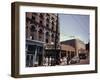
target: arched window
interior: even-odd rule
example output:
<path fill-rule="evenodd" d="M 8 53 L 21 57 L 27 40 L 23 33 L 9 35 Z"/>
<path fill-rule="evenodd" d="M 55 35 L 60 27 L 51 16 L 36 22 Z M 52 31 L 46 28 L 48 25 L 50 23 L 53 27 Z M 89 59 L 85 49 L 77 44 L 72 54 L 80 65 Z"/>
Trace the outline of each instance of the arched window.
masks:
<path fill-rule="evenodd" d="M 41 35 L 43 33 L 42 29 L 40 29 L 39 32 Z"/>
<path fill-rule="evenodd" d="M 50 35 L 53 37 L 51 38 L 54 38 L 54 34 Z"/>
<path fill-rule="evenodd" d="M 52 25 L 51 29 L 54 30 L 54 26 L 55 28 L 54 23 L 52 20 Z"/>
<path fill-rule="evenodd" d="M 30 18 L 30 23 L 33 24 L 35 23 L 36 17 L 34 16 L 32 16 L 31 20 Z"/>
<path fill-rule="evenodd" d="M 49 27 L 49 24 L 46 24 L 46 27 Z"/>
<path fill-rule="evenodd" d="M 36 29 L 34 25 L 33 24 L 30 28 L 30 32 L 31 30 L 30 34 L 30 38 L 33 40 L 37 39 L 36 38 Z"/>
<path fill-rule="evenodd" d="M 36 30 L 35 26 L 33 24 L 30 29 L 32 31 L 30 32 L 35 32 Z"/>
<path fill-rule="evenodd" d="M 46 43 L 50 42 L 48 40 L 48 39 L 46 39 Z"/>
<path fill-rule="evenodd" d="M 40 24 L 43 24 L 43 22 L 44 21 L 40 20 Z"/>
<path fill-rule="evenodd" d="M 49 32 L 46 32 L 46 36 L 49 36 Z"/>
<path fill-rule="evenodd" d="M 48 12 L 46 15 L 47 16 L 49 16 Z"/>
<path fill-rule="evenodd" d="M 47 18 L 46 21 L 49 22 L 49 18 Z"/>
<path fill-rule="evenodd" d="M 38 34 L 39 41 L 43 41 L 43 30 L 41 29 L 39 29 Z"/>
<path fill-rule="evenodd" d="M 35 17 L 33 16 L 32 15 L 32 20 L 36 21 L 35 20 Z"/>
<path fill-rule="evenodd" d="M 54 34 L 52 34 L 51 37 L 51 41 L 54 42 Z"/>
<path fill-rule="evenodd" d="M 52 26 L 54 26 L 54 22 L 52 20 Z"/>
<path fill-rule="evenodd" d="M 54 21 L 54 17 L 50 18 Z"/>
<path fill-rule="evenodd" d="M 47 44 L 49 41 L 49 35 L 50 37 L 49 32 L 46 32 L 46 40 L 45 40 Z"/>
<path fill-rule="evenodd" d="M 43 15 L 45 14 L 41 13 L 40 14 L 40 18 L 43 19 L 45 17 Z"/>
<path fill-rule="evenodd" d="M 52 31 L 54 30 L 54 26 L 51 27 Z"/>

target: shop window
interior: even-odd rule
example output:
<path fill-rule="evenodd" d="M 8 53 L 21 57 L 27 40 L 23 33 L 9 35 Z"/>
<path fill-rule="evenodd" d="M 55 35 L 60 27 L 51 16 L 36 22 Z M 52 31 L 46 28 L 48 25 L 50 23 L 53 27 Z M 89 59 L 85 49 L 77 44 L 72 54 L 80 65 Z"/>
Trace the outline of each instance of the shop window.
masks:
<path fill-rule="evenodd" d="M 35 46 L 31 45 L 28 45 L 28 51 L 34 51 Z"/>

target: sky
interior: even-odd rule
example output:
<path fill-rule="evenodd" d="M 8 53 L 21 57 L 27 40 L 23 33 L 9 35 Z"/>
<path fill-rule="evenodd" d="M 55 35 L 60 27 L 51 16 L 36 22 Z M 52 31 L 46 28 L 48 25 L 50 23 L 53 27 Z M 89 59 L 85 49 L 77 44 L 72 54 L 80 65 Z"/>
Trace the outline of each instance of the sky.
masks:
<path fill-rule="evenodd" d="M 72 38 L 77 39 L 79 39 L 83 41 L 84 43 L 88 43 L 89 41 L 89 36 L 90 38 L 89 31 L 90 33 L 89 29 L 89 25 L 90 27 L 89 22 L 90 22 L 89 15 L 85 15 L 71 14 L 58 14 L 59 19 L 60 33 L 60 41 L 64 41 L 70 39 L 74 39 Z"/>

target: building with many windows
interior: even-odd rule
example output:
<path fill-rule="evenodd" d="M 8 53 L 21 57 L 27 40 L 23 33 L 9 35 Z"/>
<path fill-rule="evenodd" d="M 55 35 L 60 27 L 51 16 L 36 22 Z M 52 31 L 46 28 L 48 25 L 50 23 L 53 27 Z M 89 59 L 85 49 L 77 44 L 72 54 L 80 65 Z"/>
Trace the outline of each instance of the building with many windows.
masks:
<path fill-rule="evenodd" d="M 51 65 L 51 59 L 54 59 L 55 53 L 54 55 L 54 50 L 57 49 L 59 49 L 60 48 L 59 43 L 60 45 L 59 39 L 60 31 L 59 33 L 58 20 L 58 16 L 57 14 L 49 13 L 40 13 L 26 12 L 26 66 L 29 67 L 36 66 L 49 65 L 49 62 Z M 47 62 L 44 60 L 48 59 L 48 62 Z"/>

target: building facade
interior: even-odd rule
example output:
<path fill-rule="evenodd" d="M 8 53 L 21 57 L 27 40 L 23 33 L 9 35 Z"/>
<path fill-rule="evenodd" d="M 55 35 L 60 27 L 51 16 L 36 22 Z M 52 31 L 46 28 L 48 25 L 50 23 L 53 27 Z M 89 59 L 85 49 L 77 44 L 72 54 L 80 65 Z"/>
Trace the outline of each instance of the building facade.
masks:
<path fill-rule="evenodd" d="M 79 55 L 84 54 L 86 53 L 86 46 L 84 42 L 78 39 L 72 39 L 70 40 L 62 41 L 61 44 L 69 45 L 73 47 L 74 49 L 75 47 L 75 54 L 73 55 L 77 56 L 81 56 Z"/>
<path fill-rule="evenodd" d="M 65 65 L 69 64 L 69 62 L 75 55 L 75 48 L 69 45 L 65 44 L 61 44 L 60 59 L 62 60 L 66 63 L 63 64 Z"/>
<path fill-rule="evenodd" d="M 52 53 L 53 49 L 57 48 L 55 49 L 59 48 L 59 43 L 60 45 L 59 39 L 60 31 L 59 33 L 58 20 L 58 16 L 57 14 L 49 13 L 38 13 L 26 12 L 26 66 L 29 67 L 37 66 L 41 66 L 45 64 L 46 66 L 47 62 L 46 64 L 45 59 L 48 59 L 48 61 L 50 61 L 51 57 L 50 52 Z M 49 54 L 48 52 L 49 50 Z M 49 64 L 49 62 L 47 63 Z"/>
<path fill-rule="evenodd" d="M 75 55 L 75 48 L 69 45 L 61 44 L 61 57 L 65 57 L 64 56 L 68 57 L 68 54 L 71 58 L 72 57 Z"/>

